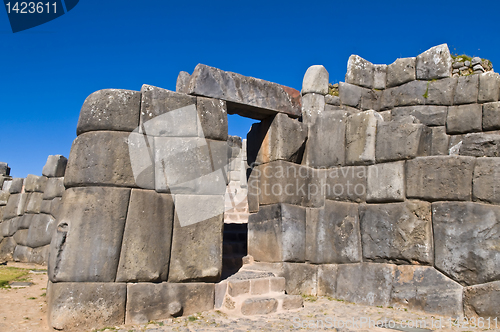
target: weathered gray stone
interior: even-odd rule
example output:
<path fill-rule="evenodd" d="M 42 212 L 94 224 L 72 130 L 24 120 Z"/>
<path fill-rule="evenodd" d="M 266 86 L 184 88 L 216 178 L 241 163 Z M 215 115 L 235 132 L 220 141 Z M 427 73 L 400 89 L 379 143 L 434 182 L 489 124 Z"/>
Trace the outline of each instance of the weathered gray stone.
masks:
<path fill-rule="evenodd" d="M 310 93 L 315 93 L 319 94 L 324 95 L 328 94 L 329 72 L 321 65 L 313 65 L 308 68 L 303 79 L 302 90 L 303 95 Z"/>
<path fill-rule="evenodd" d="M 341 167 L 331 168 L 324 171 L 325 175 L 324 174 L 325 181 L 324 190 L 326 199 L 341 201 L 363 202 L 366 201 L 366 197 L 367 167 L 363 166 L 347 166 L 345 167 Z"/>
<path fill-rule="evenodd" d="M 4 216 L 4 220 L 16 217 L 17 216 L 23 215 L 29 195 L 30 194 L 24 193 L 20 194 L 11 194 L 11 195 L 5 208 L 3 218 Z"/>
<path fill-rule="evenodd" d="M 441 315 L 455 317 L 463 317 L 462 295 L 463 291 L 462 286 L 447 277 L 432 267 L 418 266 L 406 266 L 397 266 L 393 286 L 391 297 L 391 301 L 394 307 L 400 307 Z"/>
<path fill-rule="evenodd" d="M 345 133 L 346 121 L 348 114 L 346 111 L 327 111 L 318 115 L 315 124 L 310 127 L 304 154 L 303 164 L 312 167 L 329 167 L 333 166 L 344 165 L 345 159 Z M 294 131 L 293 136 L 299 136 Z"/>
<path fill-rule="evenodd" d="M 279 203 L 284 203 L 308 207 L 320 207 L 324 205 L 324 196 L 322 191 L 325 173 L 323 171 L 280 160 L 258 166 L 257 170 L 259 177 L 259 203 L 261 206 Z"/>
<path fill-rule="evenodd" d="M 387 78 L 388 66 L 386 65 L 374 65 L 374 79 L 373 88 L 381 90 L 386 88 L 386 82 Z"/>
<path fill-rule="evenodd" d="M 127 299 L 127 285 L 124 283 L 91 283 L 75 282 L 54 283 L 50 282 L 47 288 L 48 310 L 49 325 L 57 330 L 79 328 L 83 330 L 89 330 L 110 326 L 121 325 L 125 323 L 125 307 Z"/>
<path fill-rule="evenodd" d="M 408 198 L 417 198 L 429 201 L 444 200 L 470 200 L 472 188 L 472 174 L 474 166 L 475 158 L 459 156 L 433 156 L 429 157 L 421 157 L 406 161 L 406 194 Z"/>
<path fill-rule="evenodd" d="M 54 198 L 51 203 L 50 212 L 50 213 L 54 218 L 59 219 L 61 209 L 62 205 L 62 198 Z"/>
<path fill-rule="evenodd" d="M 371 164 L 375 162 L 375 144 L 376 140 L 377 124 L 383 121 L 380 115 L 373 111 L 367 111 L 354 114 L 347 118 L 346 131 L 346 164 L 349 165 Z"/>
<path fill-rule="evenodd" d="M 90 132 L 82 134 L 75 139 L 72 146 L 64 180 L 64 184 L 66 188 L 87 185 L 104 185 L 136 187 L 134 176 L 131 165 L 128 141 L 128 133 L 122 132 L 99 131 L 97 132 Z"/>
<path fill-rule="evenodd" d="M 325 96 L 325 103 L 328 105 L 336 106 L 340 106 L 341 104 L 340 97 L 328 94 L 326 95 Z M 325 106 L 326 108 L 326 105 Z"/>
<path fill-rule="evenodd" d="M 250 282 L 250 294 L 253 295 L 261 295 L 266 294 L 270 292 L 270 282 L 269 278 L 260 278 L 258 279 L 253 279 L 249 280 Z"/>
<path fill-rule="evenodd" d="M 316 209 L 307 209 L 306 256 L 306 261 L 316 264 L 343 263 L 349 263 L 360 262 L 362 257 L 361 246 L 361 239 L 359 229 L 358 204 L 354 203 L 338 202 L 326 200 L 324 208 Z"/>
<path fill-rule="evenodd" d="M 453 104 L 455 105 L 466 104 L 477 103 L 478 99 L 479 79 L 479 75 L 471 75 L 467 76 L 462 76 L 458 78 L 458 83 L 455 91 Z"/>
<path fill-rule="evenodd" d="M 40 213 L 50 214 L 51 213 L 50 209 L 52 201 L 53 200 L 43 200 L 40 206 Z"/>
<path fill-rule="evenodd" d="M 57 224 L 56 220 L 52 217 L 48 215 L 42 214 L 33 217 L 30 225 L 29 232 L 27 238 L 27 246 L 34 248 L 44 246 L 50 244 L 52 238 L 55 232 Z"/>
<path fill-rule="evenodd" d="M 187 90 L 191 76 L 188 72 L 182 71 L 180 71 L 178 77 L 177 76 L 176 87 L 176 92 L 181 93 L 187 93 Z"/>
<path fill-rule="evenodd" d="M 500 77 L 498 73 L 490 72 L 486 72 L 486 73 L 478 75 L 479 79 L 479 86 L 478 101 L 479 103 L 490 102 L 495 102 L 499 100 L 500 86 Z"/>
<path fill-rule="evenodd" d="M 405 178 L 404 161 L 397 161 L 399 162 L 385 163 L 368 166 L 367 189 L 367 193 L 366 202 L 393 202 L 404 201 L 405 197 Z"/>
<path fill-rule="evenodd" d="M 400 86 L 389 88 L 383 91 L 381 101 L 380 110 L 392 109 L 399 106 L 424 105 L 426 104 L 426 100 L 424 96 L 428 90 L 428 83 L 424 81 L 411 81 Z"/>
<path fill-rule="evenodd" d="M 216 68 L 198 64 L 195 69 L 191 77 L 188 90 L 188 94 L 221 99 L 227 101 L 228 114 L 236 114 L 260 120 L 279 112 L 285 113 L 292 117 L 300 117 L 301 113 L 300 104 L 300 92 L 288 87 L 251 77 L 247 77 L 236 73 L 226 72 Z"/>
<path fill-rule="evenodd" d="M 498 134 L 474 133 L 464 135 L 461 141 L 462 143 L 459 147 L 459 154 L 464 156 L 487 157 L 500 157 L 500 135 Z"/>
<path fill-rule="evenodd" d="M 365 87 L 370 89 L 374 87 L 374 65 L 370 62 L 362 58 L 357 55 L 351 55 L 348 60 L 347 71 L 345 78 L 346 83 L 352 84 Z"/>
<path fill-rule="evenodd" d="M 253 213 L 258 212 L 259 208 L 260 186 L 260 176 L 261 170 L 257 167 L 253 167 L 247 171 L 248 177 L 248 190 L 247 194 L 248 206 L 249 213 Z"/>
<path fill-rule="evenodd" d="M 47 161 L 43 168 L 42 173 L 42 175 L 50 178 L 55 177 L 64 177 L 67 163 L 67 158 L 61 155 L 49 155 L 47 159 Z"/>
<path fill-rule="evenodd" d="M 418 119 L 422 124 L 429 126 L 444 126 L 446 122 L 448 107 L 444 106 L 434 106 L 426 105 L 424 106 L 415 106 L 397 107 L 392 110 L 392 117 L 395 121 L 400 118 L 406 116 L 411 115 Z"/>
<path fill-rule="evenodd" d="M 386 87 L 388 88 L 400 85 L 412 81 L 416 79 L 416 60 L 415 56 L 410 58 L 399 58 L 391 64 L 387 66 L 387 80 Z"/>
<path fill-rule="evenodd" d="M 253 124 L 250 131 L 247 136 L 249 141 L 247 153 L 249 165 L 255 162 L 259 164 L 266 163 L 277 160 L 285 160 L 299 163 L 302 158 L 304 147 L 308 132 L 307 125 L 295 119 L 290 118 L 284 114 L 277 114 L 276 116 L 263 120 L 261 123 Z"/>
<path fill-rule="evenodd" d="M 499 280 L 500 262 L 500 250 L 498 246 L 500 239 L 500 207 L 470 202 L 439 202 L 432 205 L 433 215 L 433 226 L 435 242 L 435 266 L 441 271 L 463 285 L 472 285 Z"/>
<path fill-rule="evenodd" d="M 432 131 L 431 136 L 431 155 L 448 155 L 449 137 L 446 133 L 446 127 L 444 126 L 440 126 L 438 127 L 432 127 L 431 130 Z"/>
<path fill-rule="evenodd" d="M 448 110 L 446 127 L 448 134 L 457 134 L 464 133 L 481 131 L 482 127 L 482 109 L 481 105 L 477 104 L 471 104 L 469 105 L 451 106 Z"/>
<path fill-rule="evenodd" d="M 384 122 L 387 122 L 392 121 L 392 112 L 391 110 L 387 110 L 385 111 L 381 111 L 377 113 L 382 117 L 382 118 Z"/>
<path fill-rule="evenodd" d="M 155 137 L 154 141 L 155 149 L 155 191 L 160 192 L 178 194 L 192 194 L 221 195 L 225 192 L 227 183 L 228 145 L 225 141 L 206 140 L 201 138 L 181 137 Z M 189 165 L 188 169 L 185 165 Z"/>
<path fill-rule="evenodd" d="M 336 294 L 336 298 L 355 303 L 374 306 L 377 305 L 386 306 L 390 305 L 392 284 L 395 273 L 395 265 L 389 264 L 365 263 L 359 263 L 355 264 L 346 264 L 338 265 L 337 285 Z"/>
<path fill-rule="evenodd" d="M 132 189 L 123 238 L 116 280 L 118 282 L 158 282 L 167 280 L 169 264 L 174 214 L 174 208 L 172 196 L 167 194 L 159 194 L 152 190 L 146 190 Z"/>
<path fill-rule="evenodd" d="M 286 295 L 283 297 L 282 304 L 282 309 L 285 310 L 290 310 L 299 309 L 303 307 L 304 306 L 303 304 L 304 300 L 302 296 L 300 295 Z"/>
<path fill-rule="evenodd" d="M 250 292 L 250 281 L 252 280 L 244 280 L 235 279 L 231 280 L 227 280 L 227 292 L 230 296 L 234 297 L 245 294 L 249 294 Z"/>
<path fill-rule="evenodd" d="M 29 174 L 26 178 L 24 182 L 25 190 L 25 192 L 36 192 L 43 193 L 45 189 L 47 181 L 47 177 Z"/>
<path fill-rule="evenodd" d="M 26 263 L 30 261 L 32 253 L 32 248 L 31 248 L 24 246 L 18 244 L 15 248 L 13 254 L 13 260 L 17 262 Z"/>
<path fill-rule="evenodd" d="M 242 304 L 241 311 L 243 315 L 264 315 L 272 313 L 277 311 L 278 305 L 278 300 L 274 298 L 268 298 L 262 297 L 264 298 L 249 298 L 245 300 Z"/>
<path fill-rule="evenodd" d="M 12 256 L 14 252 L 16 245 L 17 245 L 15 241 L 12 237 L 4 237 L 0 242 L 0 259 L 5 261 L 6 260 L 13 260 Z M 5 221 L 1 223 L 3 227 L 3 225 Z"/>
<path fill-rule="evenodd" d="M 0 206 L 4 206 L 7 205 L 10 196 L 10 192 L 0 191 Z"/>
<path fill-rule="evenodd" d="M 82 107 L 77 127 L 77 136 L 86 132 L 100 130 L 127 131 L 132 131 L 139 125 L 139 115 L 141 107 L 141 93 L 137 91 L 124 90 L 118 89 L 107 89 L 96 91 L 87 97 Z"/>
<path fill-rule="evenodd" d="M 306 257 L 306 209 L 302 207 L 286 204 L 272 204 L 274 205 L 261 206 L 257 214 L 251 214 L 248 221 L 248 252 L 256 261 L 271 262 L 304 262 Z"/>
<path fill-rule="evenodd" d="M 449 78 L 441 79 L 440 80 L 427 82 L 427 88 L 426 92 L 424 96 L 426 105 L 453 105 L 453 100 L 458 80 L 454 77 Z"/>
<path fill-rule="evenodd" d="M 10 167 L 8 167 L 8 164 L 4 162 L 0 162 L 0 175 L 5 176 L 11 175 L 10 174 Z"/>
<path fill-rule="evenodd" d="M 433 248 L 431 204 L 426 202 L 418 201 L 407 201 L 403 203 L 361 205 L 360 210 L 360 219 L 363 250 L 363 257 L 365 261 L 381 262 L 385 263 L 426 264 L 433 264 Z"/>
<path fill-rule="evenodd" d="M 187 283 L 183 284 L 169 283 L 140 283 L 136 284 L 127 284 L 126 324 L 143 324 L 152 321 L 165 319 L 173 317 L 190 315 L 199 312 L 212 310 L 214 307 L 214 284 L 206 283 Z"/>
<path fill-rule="evenodd" d="M 383 162 L 408 159 L 420 156 L 428 156 L 431 152 L 432 134 L 431 129 L 424 125 L 420 124 L 403 123 L 396 121 L 378 123 L 376 138 L 376 158 L 377 162 Z"/>
<path fill-rule="evenodd" d="M 382 91 L 369 89 L 360 87 L 349 83 L 339 82 L 339 93 L 342 104 L 348 106 L 353 107 L 359 109 L 367 110 L 372 109 L 377 111 L 381 108 L 382 96 Z"/>
<path fill-rule="evenodd" d="M 336 297 L 337 275 L 338 265 L 334 264 L 321 264 L 318 268 L 317 291 L 317 296 L 323 296 Z"/>
<path fill-rule="evenodd" d="M 48 269 L 49 280 L 53 282 L 114 282 L 120 255 L 120 251 L 130 195 L 130 189 L 122 188 L 98 187 L 85 187 L 83 188 L 71 188 L 65 191 L 62 210 L 57 221 L 57 230 L 52 239 Z"/>
<path fill-rule="evenodd" d="M 142 95 L 140 118 L 138 132 L 149 136 L 160 137 L 198 137 L 198 126 L 196 106 L 196 97 L 191 96 L 148 85 L 143 85 L 141 89 Z"/>
<path fill-rule="evenodd" d="M 32 250 L 30 259 L 30 263 L 33 263 L 41 265 L 47 265 L 48 258 L 50 250 L 50 245 L 46 245 L 46 246 L 35 248 Z"/>
<path fill-rule="evenodd" d="M 25 209 L 25 213 L 40 213 L 42 201 L 43 199 L 43 193 L 37 192 L 34 192 L 30 193 L 27 201 Z"/>
<path fill-rule="evenodd" d="M 228 125 L 226 101 L 201 97 L 197 97 L 197 110 L 200 123 L 197 130 L 202 130 L 203 136 L 199 133 L 198 137 L 203 137 L 211 139 L 227 141 L 228 137 Z"/>
<path fill-rule="evenodd" d="M 176 211 L 174 221 L 168 281 L 173 282 L 203 281 L 208 282 L 216 282 L 220 277 L 222 266 L 222 247 L 223 217 L 224 197 L 221 195 L 215 195 L 211 196 L 203 195 L 194 196 L 188 195 L 175 195 L 175 207 Z M 191 211 L 195 200 L 199 202 L 195 206 L 198 211 Z M 208 216 L 205 220 L 197 220 L 201 216 Z"/>
<path fill-rule="evenodd" d="M 43 199 L 46 200 L 50 200 L 56 197 L 62 197 L 64 193 L 65 189 L 64 184 L 64 178 L 62 177 L 54 177 L 48 179 L 46 187 L 43 195 Z"/>
<path fill-rule="evenodd" d="M 16 229 L 29 229 L 34 218 L 38 218 L 38 215 L 34 214 L 26 214 L 18 218 L 16 223 L 15 221 L 14 224 L 17 225 Z"/>
<path fill-rule="evenodd" d="M 430 49 L 417 56 L 416 63 L 416 73 L 417 79 L 429 80 L 450 77 L 452 69 L 452 59 L 447 44 L 441 44 Z"/>
<path fill-rule="evenodd" d="M 9 188 L 9 193 L 12 194 L 17 194 L 22 192 L 24 188 L 24 178 L 14 178 L 13 177 L 12 182 Z"/>
<path fill-rule="evenodd" d="M 500 102 L 494 102 L 488 103 L 483 104 L 483 112 L 482 127 L 484 131 L 492 130 L 496 130 L 500 129 Z"/>
<path fill-rule="evenodd" d="M 13 236 L 14 239 L 17 244 L 23 246 L 28 246 L 27 243 L 28 234 L 29 230 L 27 229 L 20 229 L 22 230 L 18 230 Z"/>
<path fill-rule="evenodd" d="M 319 114 L 323 113 L 325 110 L 326 104 L 324 95 L 311 93 L 306 95 L 302 96 L 302 114 L 303 122 L 308 125 L 314 125 Z"/>
<path fill-rule="evenodd" d="M 483 284 L 464 288 L 464 309 L 466 317 L 470 319 L 479 317 L 490 318 L 490 326 L 498 327 L 498 317 L 500 317 L 500 281 Z M 487 328 L 488 321 L 483 321 Z"/>
<path fill-rule="evenodd" d="M 286 294 L 295 295 L 317 295 L 318 265 L 314 265 L 305 263 L 283 263 L 283 277 L 285 277 L 286 283 Z"/>
<path fill-rule="evenodd" d="M 479 158 L 476 160 L 473 177 L 473 200 L 478 200 L 488 202 L 494 204 L 500 204 L 500 184 L 498 180 L 500 176 L 500 158 Z"/>

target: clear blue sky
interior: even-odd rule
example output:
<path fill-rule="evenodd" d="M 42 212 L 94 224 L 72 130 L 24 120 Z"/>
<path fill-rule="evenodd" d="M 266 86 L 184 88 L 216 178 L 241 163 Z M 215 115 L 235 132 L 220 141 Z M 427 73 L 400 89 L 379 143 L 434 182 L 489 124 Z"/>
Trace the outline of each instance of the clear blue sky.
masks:
<path fill-rule="evenodd" d="M 181 1 L 153 0 L 149 1 L 111 0 L 105 1 L 81 0 L 75 8 L 60 18 L 29 30 L 12 34 L 5 8 L 0 11 L 0 160 L 9 163 L 13 176 L 24 177 L 28 174 L 40 174 L 49 153 L 69 156 L 71 144 L 76 135 L 76 126 L 81 106 L 87 96 L 97 90 L 107 88 L 140 89 L 144 83 L 174 90 L 178 71 L 191 71 L 200 63 L 280 83 L 300 90 L 304 72 L 310 65 L 323 64 L 329 72 L 331 82 L 343 81 L 348 57 L 352 54 L 357 54 L 374 63 L 392 63 L 396 58 L 414 56 L 437 44 L 448 43 L 451 51 L 489 58 L 500 72 L 500 47 L 498 19 L 500 4 L 498 0 L 475 2 L 465 1 L 286 1 Z M 252 122 L 230 117 L 230 134 L 245 136 Z"/>

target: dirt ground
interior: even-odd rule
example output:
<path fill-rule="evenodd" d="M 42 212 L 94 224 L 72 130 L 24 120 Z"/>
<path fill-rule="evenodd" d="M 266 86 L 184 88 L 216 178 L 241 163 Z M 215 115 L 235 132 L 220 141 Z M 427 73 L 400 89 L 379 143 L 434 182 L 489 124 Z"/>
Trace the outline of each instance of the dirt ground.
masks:
<path fill-rule="evenodd" d="M 398 323 L 412 321 L 427 321 L 426 330 L 406 329 L 398 329 L 403 331 L 500 331 L 500 328 L 471 327 L 450 328 L 448 318 L 435 315 L 424 314 L 403 309 L 372 307 L 347 303 L 324 297 L 305 297 L 304 308 L 297 311 L 262 316 L 240 317 L 230 317 L 218 311 L 212 311 L 186 317 L 171 319 L 134 326 L 118 326 L 107 329 L 99 329 L 99 331 L 139 332 L 180 331 L 190 332 L 213 331 L 314 331 L 323 330 L 343 332 L 354 331 L 395 331 L 395 329 L 363 326 L 352 326 L 353 321 L 359 323 L 365 320 L 370 319 L 375 321 L 387 319 Z M 30 280 L 35 284 L 27 288 L 15 289 L 0 289 L 0 332 L 19 332 L 31 331 L 35 332 L 56 331 L 48 327 L 46 295 L 47 273 L 30 273 Z M 9 263 L 8 266 L 33 269 L 47 269 L 33 264 Z M 333 323 L 342 321 L 342 326 L 329 326 Z M 441 329 L 436 325 L 439 320 L 442 324 Z"/>

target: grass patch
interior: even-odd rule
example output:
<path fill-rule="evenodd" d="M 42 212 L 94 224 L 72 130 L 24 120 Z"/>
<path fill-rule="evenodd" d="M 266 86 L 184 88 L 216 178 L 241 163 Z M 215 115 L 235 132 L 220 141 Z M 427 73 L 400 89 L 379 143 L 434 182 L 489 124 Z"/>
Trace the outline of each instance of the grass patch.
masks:
<path fill-rule="evenodd" d="M 302 296 L 304 300 L 304 301 L 311 302 L 316 302 L 318 298 L 317 296 L 309 295 L 302 295 Z"/>
<path fill-rule="evenodd" d="M 35 297 L 29 297 L 28 300 L 34 300 L 37 298 Z"/>
<path fill-rule="evenodd" d="M 197 320 L 197 317 L 193 316 L 189 316 L 188 319 L 189 322 L 193 322 Z"/>
<path fill-rule="evenodd" d="M 10 288 L 9 283 L 13 281 L 28 281 L 28 278 L 22 278 L 25 277 L 29 274 L 29 269 L 24 269 L 12 267 L 2 266 L 0 268 L 0 288 Z"/>

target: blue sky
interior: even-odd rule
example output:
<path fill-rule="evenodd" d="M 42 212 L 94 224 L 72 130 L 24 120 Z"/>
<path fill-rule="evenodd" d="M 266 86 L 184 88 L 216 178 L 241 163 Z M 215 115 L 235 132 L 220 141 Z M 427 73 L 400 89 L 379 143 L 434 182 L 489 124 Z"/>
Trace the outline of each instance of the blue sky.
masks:
<path fill-rule="evenodd" d="M 9 163 L 13 176 L 24 177 L 28 174 L 40 174 L 48 154 L 68 155 L 75 136 L 80 107 L 87 96 L 97 90 L 107 88 L 140 89 L 143 83 L 174 90 L 178 71 L 192 72 L 197 63 L 201 63 L 290 86 L 300 90 L 304 72 L 310 65 L 323 64 L 329 72 L 331 82 L 343 81 L 349 55 L 357 54 L 374 63 L 392 63 L 396 58 L 414 56 L 437 44 L 448 43 L 451 51 L 489 58 L 495 66 L 500 67 L 500 49 L 498 19 L 500 4 L 498 0 L 477 2 L 477 6 L 469 1 L 287 1 L 185 1 L 152 0 L 148 1 L 111 0 L 106 1 L 82 0 L 74 9 L 55 20 L 29 30 L 12 34 L 5 8 L 0 10 L 0 160 Z M 252 121 L 230 116 L 230 134 L 245 136 Z"/>

